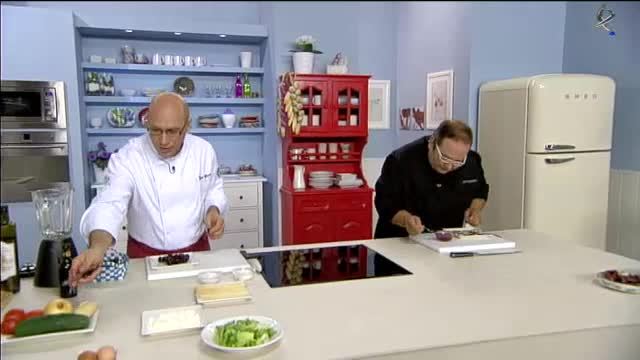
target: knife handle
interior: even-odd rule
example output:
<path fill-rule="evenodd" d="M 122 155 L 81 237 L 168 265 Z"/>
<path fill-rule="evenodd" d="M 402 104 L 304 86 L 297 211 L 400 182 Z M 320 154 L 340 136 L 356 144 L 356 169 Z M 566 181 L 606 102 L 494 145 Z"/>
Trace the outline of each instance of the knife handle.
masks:
<path fill-rule="evenodd" d="M 476 255 L 472 252 L 451 252 L 450 255 L 451 258 L 466 257 L 472 256 Z"/>

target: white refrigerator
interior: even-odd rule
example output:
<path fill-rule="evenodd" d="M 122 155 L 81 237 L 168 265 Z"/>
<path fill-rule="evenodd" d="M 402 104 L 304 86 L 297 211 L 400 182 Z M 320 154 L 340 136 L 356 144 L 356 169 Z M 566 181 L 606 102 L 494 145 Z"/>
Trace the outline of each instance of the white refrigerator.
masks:
<path fill-rule="evenodd" d="M 615 82 L 609 77 L 584 74 L 550 74 L 484 83 L 479 94 L 478 149 L 490 190 L 487 206 L 483 214 L 483 229 L 490 230 L 525 228 L 544 233 L 560 242 L 580 244 L 601 249 L 605 249 L 611 149 L 615 88 Z"/>

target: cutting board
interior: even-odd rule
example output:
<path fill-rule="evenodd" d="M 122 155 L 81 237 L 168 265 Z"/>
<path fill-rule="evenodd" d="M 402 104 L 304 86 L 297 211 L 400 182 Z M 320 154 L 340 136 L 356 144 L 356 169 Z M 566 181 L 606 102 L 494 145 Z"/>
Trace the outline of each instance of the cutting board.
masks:
<path fill-rule="evenodd" d="M 433 234 L 418 234 L 410 237 L 411 239 L 428 248 L 437 252 L 445 254 L 453 252 L 470 252 L 484 250 L 508 249 L 515 248 L 515 242 L 490 234 L 462 236 L 460 238 L 449 241 L 438 241 Z"/>
<path fill-rule="evenodd" d="M 147 280 L 157 280 L 197 276 L 200 272 L 211 271 L 229 272 L 238 269 L 250 269 L 251 267 L 247 260 L 243 257 L 238 249 L 223 249 L 214 251 L 202 252 L 194 252 L 193 255 L 197 263 L 191 266 L 180 265 L 175 267 L 169 266 L 154 269 L 151 265 L 151 257 L 145 258 L 145 265 L 147 276 Z"/>

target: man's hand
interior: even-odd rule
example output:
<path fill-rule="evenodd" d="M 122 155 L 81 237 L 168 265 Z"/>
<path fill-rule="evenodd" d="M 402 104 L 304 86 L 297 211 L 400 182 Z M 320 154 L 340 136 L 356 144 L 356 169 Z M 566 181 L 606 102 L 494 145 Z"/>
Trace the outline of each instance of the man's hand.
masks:
<path fill-rule="evenodd" d="M 466 222 L 473 226 L 479 226 L 481 223 L 481 214 L 486 202 L 485 200 L 481 199 L 474 199 L 471 204 L 469 208 L 465 212 L 464 217 Z"/>
<path fill-rule="evenodd" d="M 90 245 L 89 249 L 75 257 L 72 262 L 72 265 L 69 271 L 69 279 L 71 287 L 76 287 L 80 284 L 84 284 L 92 282 L 99 274 L 101 272 L 104 256 L 108 248 L 112 245 L 113 241 L 111 234 L 103 230 L 93 230 L 89 236 L 89 241 Z"/>
<path fill-rule="evenodd" d="M 416 235 L 424 232 L 425 228 L 421 221 L 420 217 L 413 215 L 407 211 L 401 210 L 393 217 L 392 222 L 394 224 L 405 228 L 409 235 Z"/>
<path fill-rule="evenodd" d="M 205 220 L 205 224 L 206 224 L 209 237 L 213 239 L 217 239 L 221 237 L 224 231 L 224 220 L 219 211 L 217 207 L 213 206 L 208 209 Z"/>

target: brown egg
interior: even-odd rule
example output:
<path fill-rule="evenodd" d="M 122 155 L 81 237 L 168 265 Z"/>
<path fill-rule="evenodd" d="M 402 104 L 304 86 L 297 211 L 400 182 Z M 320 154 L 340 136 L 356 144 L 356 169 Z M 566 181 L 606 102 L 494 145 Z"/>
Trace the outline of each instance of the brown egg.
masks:
<path fill-rule="evenodd" d="M 77 360 L 97 360 L 98 358 L 96 352 L 92 351 L 84 351 L 78 355 Z"/>
<path fill-rule="evenodd" d="M 97 355 L 97 360 L 116 360 L 116 349 L 111 346 L 103 346 L 98 350 Z"/>

